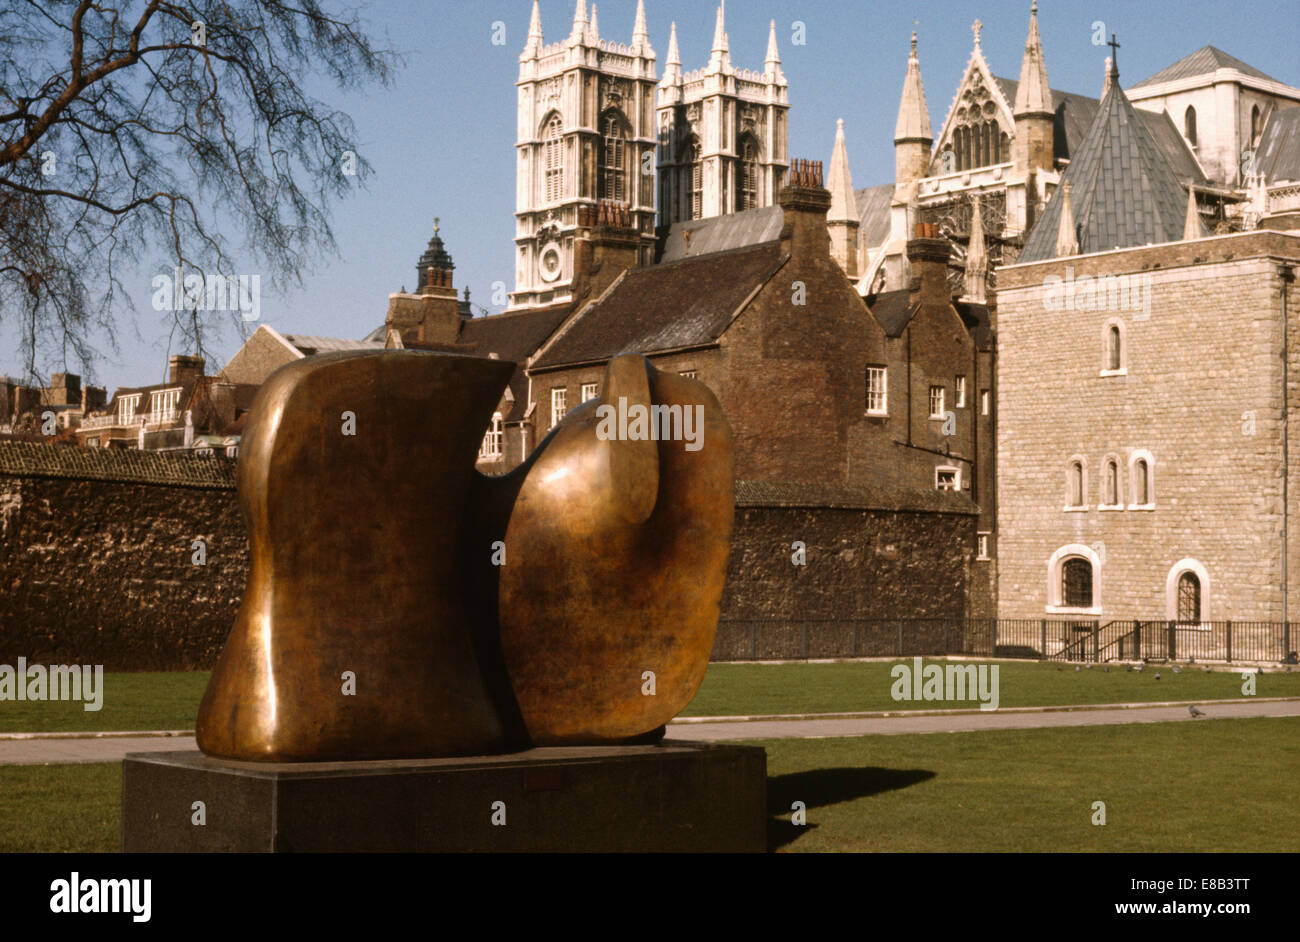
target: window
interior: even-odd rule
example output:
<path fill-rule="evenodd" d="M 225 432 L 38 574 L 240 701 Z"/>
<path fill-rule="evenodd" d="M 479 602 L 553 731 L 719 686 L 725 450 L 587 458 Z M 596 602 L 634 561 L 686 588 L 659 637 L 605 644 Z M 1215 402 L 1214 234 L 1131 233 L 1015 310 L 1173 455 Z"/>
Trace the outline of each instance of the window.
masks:
<path fill-rule="evenodd" d="M 501 458 L 503 451 L 503 418 L 500 412 L 493 414 L 489 430 L 485 433 L 480 452 L 480 458 L 487 459 Z"/>
<path fill-rule="evenodd" d="M 598 385 L 595 383 L 588 383 L 581 386 L 581 402 L 585 402 L 597 398 L 598 392 Z"/>
<path fill-rule="evenodd" d="M 564 158 L 564 142 L 561 135 L 562 123 L 559 114 L 554 114 L 547 123 L 544 136 L 545 140 L 544 147 L 545 203 L 558 203 L 563 196 Z"/>
<path fill-rule="evenodd" d="M 703 196 L 703 180 L 702 151 L 698 142 L 692 142 L 688 150 L 688 159 L 691 165 L 691 218 L 696 219 L 702 218 L 703 212 L 702 200 Z"/>
<path fill-rule="evenodd" d="M 757 146 L 753 138 L 748 136 L 742 141 L 741 152 L 741 164 L 738 179 L 737 210 L 743 211 L 758 207 L 758 165 Z"/>
<path fill-rule="evenodd" d="M 1196 112 L 1193 106 L 1189 105 L 1185 112 L 1184 130 L 1185 136 L 1194 149 L 1197 145 L 1197 135 Z"/>
<path fill-rule="evenodd" d="M 887 368 L 883 366 L 867 366 L 866 371 L 866 410 L 868 414 L 877 415 L 886 415 L 888 406 L 887 395 Z"/>
<path fill-rule="evenodd" d="M 1062 568 L 1062 598 L 1064 607 L 1073 608 L 1091 608 L 1093 603 L 1092 564 L 1087 559 L 1075 557 L 1064 560 Z"/>
<path fill-rule="evenodd" d="M 1252 106 L 1251 117 L 1250 138 L 1252 147 L 1257 146 L 1262 132 L 1261 112 L 1258 105 Z"/>
<path fill-rule="evenodd" d="M 955 408 L 966 408 L 966 377 L 963 375 L 958 375 L 955 379 Z"/>
<path fill-rule="evenodd" d="M 182 390 L 178 388 L 160 391 L 151 393 L 150 408 L 150 421 L 157 422 L 169 420 L 176 415 Z"/>
<path fill-rule="evenodd" d="M 953 466 L 937 466 L 935 474 L 935 485 L 938 490 L 948 490 L 955 491 L 960 490 L 960 469 Z"/>
<path fill-rule="evenodd" d="M 1076 458 L 1070 462 L 1067 477 L 1067 486 L 1066 509 L 1084 509 L 1086 490 L 1086 475 L 1084 461 Z"/>
<path fill-rule="evenodd" d="M 1130 455 L 1130 502 L 1129 509 L 1154 510 L 1153 468 L 1154 464 L 1151 454 L 1144 450 L 1137 450 Z"/>
<path fill-rule="evenodd" d="M 1116 325 L 1110 325 L 1107 334 L 1107 370 L 1118 371 L 1121 367 L 1121 337 L 1120 328 Z"/>
<path fill-rule="evenodd" d="M 141 397 L 141 393 L 122 397 L 119 401 L 119 421 L 122 425 L 132 423 Z"/>
<path fill-rule="evenodd" d="M 930 414 L 930 418 L 936 419 L 940 419 L 944 418 L 945 408 L 944 410 L 945 389 L 941 386 L 931 386 L 929 392 Z"/>
<path fill-rule="evenodd" d="M 600 159 L 599 194 L 600 198 L 615 200 L 621 202 L 628 200 L 626 184 L 625 155 L 626 143 L 625 124 L 617 111 L 610 111 L 604 116 L 602 143 Z"/>
<path fill-rule="evenodd" d="M 1116 459 L 1110 458 L 1105 461 L 1103 476 L 1102 493 L 1102 507 L 1114 509 L 1121 507 L 1118 463 Z"/>
<path fill-rule="evenodd" d="M 1179 577 L 1177 587 L 1177 621 L 1200 624 L 1201 594 L 1200 581 L 1193 572 L 1183 572 Z"/>
<path fill-rule="evenodd" d="M 563 387 L 552 388 L 551 395 L 551 426 L 552 428 L 559 424 L 567 410 L 567 388 Z"/>
<path fill-rule="evenodd" d="M 985 389 L 980 391 L 981 405 L 981 414 L 986 416 L 990 415 L 991 398 L 989 390 Z"/>
<path fill-rule="evenodd" d="M 238 456 L 238 446 L 233 444 L 226 446 L 225 453 L 227 457 L 234 458 Z"/>
<path fill-rule="evenodd" d="M 977 559 L 982 560 L 986 560 L 991 558 L 989 554 L 989 533 L 979 533 L 977 536 Z"/>
<path fill-rule="evenodd" d="M 693 380 L 697 378 L 697 371 L 693 369 L 691 370 L 684 370 L 679 372 L 679 376 Z"/>

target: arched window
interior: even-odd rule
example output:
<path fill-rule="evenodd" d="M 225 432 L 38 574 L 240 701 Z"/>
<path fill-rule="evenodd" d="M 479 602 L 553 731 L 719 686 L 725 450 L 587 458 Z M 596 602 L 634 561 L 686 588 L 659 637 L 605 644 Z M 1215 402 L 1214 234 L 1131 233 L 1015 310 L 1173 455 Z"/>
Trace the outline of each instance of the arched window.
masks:
<path fill-rule="evenodd" d="M 626 154 L 627 126 L 619 112 L 613 110 L 606 112 L 602 120 L 602 129 L 598 197 L 623 202 L 628 200 L 626 177 Z"/>
<path fill-rule="evenodd" d="M 737 180 L 738 189 L 736 207 L 740 211 L 758 208 L 758 148 L 753 138 L 747 135 L 742 140 L 740 149 L 741 165 Z"/>
<path fill-rule="evenodd" d="M 703 208 L 703 177 L 702 150 L 698 141 L 692 141 L 687 150 L 688 160 L 690 164 L 690 196 L 691 218 L 696 219 L 702 218 Z"/>
<path fill-rule="evenodd" d="M 1009 136 L 1003 131 L 1000 136 L 999 162 L 1008 162 L 1010 159 Z"/>
<path fill-rule="evenodd" d="M 559 114 L 554 114 L 547 122 L 545 127 L 543 164 L 544 168 L 544 198 L 546 203 L 555 203 L 560 201 L 564 194 L 563 180 L 564 176 L 564 142 L 562 136 L 562 124 Z"/>
<path fill-rule="evenodd" d="M 1154 505 L 1153 462 L 1149 453 L 1145 451 L 1140 451 L 1130 455 L 1130 490 L 1131 500 L 1130 509 L 1152 509 Z"/>
<path fill-rule="evenodd" d="M 1194 107 L 1189 105 L 1185 112 L 1184 132 L 1187 139 L 1193 147 L 1197 147 L 1197 134 L 1196 113 Z"/>
<path fill-rule="evenodd" d="M 1082 461 L 1076 460 L 1070 463 L 1067 484 L 1067 507 L 1079 507 L 1084 505 L 1085 483 L 1084 465 Z"/>
<path fill-rule="evenodd" d="M 1107 369 L 1117 371 L 1121 368 L 1121 335 L 1120 328 L 1116 325 L 1110 325 L 1107 334 Z"/>
<path fill-rule="evenodd" d="M 1105 466 L 1103 489 L 1103 505 L 1113 507 L 1120 505 L 1118 462 L 1114 459 L 1107 459 Z"/>
<path fill-rule="evenodd" d="M 1258 145 L 1262 130 L 1261 113 L 1258 105 L 1252 106 L 1251 117 L 1251 126 L 1250 130 L 1252 147 Z"/>
<path fill-rule="evenodd" d="M 1199 578 L 1192 572 L 1188 571 L 1182 573 L 1179 577 L 1177 585 L 1177 618 L 1178 622 L 1200 623 L 1201 599 L 1201 587 Z"/>
<path fill-rule="evenodd" d="M 1071 608 L 1093 608 L 1093 594 L 1092 565 L 1089 560 L 1079 557 L 1066 558 L 1061 568 L 1062 580 L 1061 597 L 1063 606 Z"/>

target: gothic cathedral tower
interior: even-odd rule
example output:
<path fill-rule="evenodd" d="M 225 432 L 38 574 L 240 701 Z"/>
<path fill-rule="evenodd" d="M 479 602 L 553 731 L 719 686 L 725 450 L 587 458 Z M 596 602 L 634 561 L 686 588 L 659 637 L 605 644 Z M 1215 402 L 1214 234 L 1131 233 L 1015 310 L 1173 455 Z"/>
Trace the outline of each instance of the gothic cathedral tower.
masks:
<path fill-rule="evenodd" d="M 593 211 L 603 199 L 624 204 L 641 239 L 638 251 L 641 265 L 654 261 L 655 54 L 648 38 L 643 0 L 638 1 L 631 45 L 600 39 L 595 3 L 588 18 L 586 0 L 577 0 L 571 33 L 564 41 L 544 46 L 538 4 L 535 0 L 526 46 L 520 58 L 517 122 L 516 289 L 510 296 L 510 308 L 517 309 L 569 301 L 573 298 L 576 242 L 596 217 Z"/>
<path fill-rule="evenodd" d="M 717 216 L 775 204 L 788 167 L 788 84 L 781 70 L 774 21 L 771 25 L 764 71 L 736 70 L 731 63 L 724 4 L 718 8 L 710 61 L 704 69 L 689 73 L 682 73 L 674 23 L 658 101 L 660 225 L 667 225 L 684 220 Z"/>

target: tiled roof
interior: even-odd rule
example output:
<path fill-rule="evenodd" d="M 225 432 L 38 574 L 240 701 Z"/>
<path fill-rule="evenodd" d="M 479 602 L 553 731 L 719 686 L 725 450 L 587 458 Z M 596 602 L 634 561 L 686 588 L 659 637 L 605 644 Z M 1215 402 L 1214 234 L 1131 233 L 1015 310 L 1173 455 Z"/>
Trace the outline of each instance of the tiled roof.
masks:
<path fill-rule="evenodd" d="M 1212 74 L 1220 69 L 1235 69 L 1247 75 L 1266 80 L 1275 81 L 1272 77 L 1211 45 L 1206 45 L 1162 70 L 1134 85 L 1134 89 L 1149 85 L 1153 85 L 1184 78 Z"/>
<path fill-rule="evenodd" d="M 735 503 L 737 507 L 763 507 L 872 509 L 960 514 L 977 514 L 978 509 L 968 496 L 960 492 L 898 487 L 879 480 L 856 483 L 831 482 L 805 483 L 737 481 L 735 485 Z"/>
<path fill-rule="evenodd" d="M 664 263 L 746 247 L 776 240 L 780 235 L 784 220 L 780 206 L 771 206 L 721 216 L 679 222 L 671 224 L 659 262 Z"/>
<path fill-rule="evenodd" d="M 527 379 L 524 373 L 524 364 L 564 320 L 572 306 L 566 302 L 530 310 L 492 315 L 463 320 L 459 339 L 463 352 L 482 357 L 494 354 L 502 360 L 515 361 L 518 365 L 509 383 L 515 401 L 503 421 L 513 422 L 521 419 L 528 406 Z"/>
<path fill-rule="evenodd" d="M 1079 232 L 1079 252 L 1084 253 L 1181 240 L 1184 228 L 1187 193 L 1122 89 L 1116 83 L 1102 102 L 1090 131 L 1062 177 L 1062 183 L 1029 234 L 1018 261 L 1027 262 L 1055 257 L 1064 183 L 1069 182 L 1075 223 Z"/>
<path fill-rule="evenodd" d="M 1275 110 L 1270 117 L 1262 134 L 1255 161 L 1257 171 L 1263 174 L 1269 183 L 1300 180 L 1300 106 L 1282 110 Z"/>
<path fill-rule="evenodd" d="M 893 183 L 854 191 L 860 218 L 860 233 L 864 245 L 870 248 L 880 245 L 887 239 L 890 233 L 890 208 L 895 188 Z"/>
<path fill-rule="evenodd" d="M 0 442 L 0 475 L 50 477 L 173 485 L 228 490 L 235 489 L 235 461 L 211 456 L 206 457 L 187 454 L 168 454 L 130 449 L 88 448 L 14 442 Z"/>
<path fill-rule="evenodd" d="M 787 259 L 778 241 L 756 246 L 627 271 L 604 298 L 588 306 L 534 364 L 534 370 L 601 361 L 626 352 L 648 353 L 711 344 L 723 333 L 748 297 L 771 278 Z"/>

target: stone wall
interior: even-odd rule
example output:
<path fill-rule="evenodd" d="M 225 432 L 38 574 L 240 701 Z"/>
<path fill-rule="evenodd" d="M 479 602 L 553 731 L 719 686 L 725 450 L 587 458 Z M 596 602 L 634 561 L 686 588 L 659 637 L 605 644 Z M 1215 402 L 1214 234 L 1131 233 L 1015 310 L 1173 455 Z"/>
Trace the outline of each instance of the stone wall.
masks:
<path fill-rule="evenodd" d="M 35 662 L 101 664 L 108 670 L 165 670 L 211 668 L 233 622 L 245 582 L 248 554 L 243 521 L 234 496 L 233 460 L 17 443 L 0 444 L 0 663 L 13 664 L 19 655 Z M 204 543 L 205 564 L 194 565 L 195 539 Z"/>

